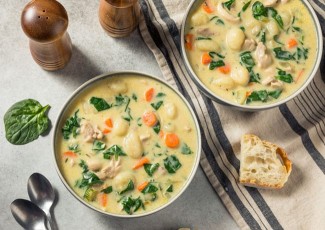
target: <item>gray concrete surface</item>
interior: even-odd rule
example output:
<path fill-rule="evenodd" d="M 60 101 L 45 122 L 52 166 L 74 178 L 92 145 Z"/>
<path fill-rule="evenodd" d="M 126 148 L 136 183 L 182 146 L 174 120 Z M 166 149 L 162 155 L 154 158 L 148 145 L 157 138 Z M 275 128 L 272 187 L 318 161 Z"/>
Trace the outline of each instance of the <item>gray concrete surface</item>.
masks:
<path fill-rule="evenodd" d="M 50 104 L 49 118 L 54 123 L 63 104 L 72 92 L 88 79 L 105 72 L 123 70 L 135 70 L 163 77 L 153 57 L 136 30 L 130 37 L 118 40 L 111 38 L 105 34 L 99 24 L 97 14 L 99 1 L 78 1 L 60 0 L 68 12 L 70 22 L 68 30 L 74 46 L 72 59 L 65 69 L 55 72 L 47 72 L 43 70 L 33 61 L 28 49 L 28 39 L 23 33 L 20 26 L 20 13 L 27 1 L 18 0 L 12 1 L 0 0 L 0 143 L 0 229 L 21 229 L 11 214 L 9 206 L 12 201 L 17 198 L 23 198 L 28 199 L 27 188 L 27 179 L 33 172 L 40 172 L 50 180 L 58 193 L 59 198 L 54 210 L 55 216 L 59 229 L 177 229 L 181 227 L 189 227 L 193 229 L 237 229 L 236 225 L 207 180 L 200 167 L 194 179 L 185 193 L 169 207 L 155 214 L 146 217 L 129 220 L 105 216 L 91 210 L 80 203 L 68 192 L 61 182 L 56 172 L 51 147 L 53 129 L 50 130 L 49 134 L 29 144 L 22 146 L 11 145 L 5 138 L 3 116 L 7 109 L 14 103 L 22 99 L 31 98 L 38 100 L 43 105 Z"/>

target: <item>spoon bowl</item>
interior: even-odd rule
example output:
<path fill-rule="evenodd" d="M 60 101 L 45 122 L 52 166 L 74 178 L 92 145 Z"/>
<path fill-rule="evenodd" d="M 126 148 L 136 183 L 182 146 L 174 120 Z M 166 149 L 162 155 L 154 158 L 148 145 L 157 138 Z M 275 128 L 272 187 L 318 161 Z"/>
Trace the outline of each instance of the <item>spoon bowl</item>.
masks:
<path fill-rule="evenodd" d="M 53 224 L 51 216 L 51 211 L 55 198 L 55 193 L 53 188 L 51 184 L 46 177 L 39 173 L 34 173 L 29 177 L 28 181 L 27 186 L 28 193 L 31 201 L 44 211 L 47 217 L 51 227 L 53 227 Z"/>
<path fill-rule="evenodd" d="M 23 199 L 16 199 L 16 200 L 12 202 L 10 206 L 12 214 L 16 220 L 24 229 L 31 230 L 47 230 L 46 223 L 46 216 L 44 212 L 37 206 L 33 203 L 27 200 Z"/>

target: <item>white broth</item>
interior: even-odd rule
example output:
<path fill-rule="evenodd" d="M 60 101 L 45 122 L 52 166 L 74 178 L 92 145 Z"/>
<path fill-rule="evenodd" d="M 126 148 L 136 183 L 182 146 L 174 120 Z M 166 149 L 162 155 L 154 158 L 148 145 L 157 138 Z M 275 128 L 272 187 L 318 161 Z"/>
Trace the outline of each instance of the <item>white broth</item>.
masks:
<path fill-rule="evenodd" d="M 317 51 L 317 35 L 313 20 L 306 6 L 299 0 L 228 0 L 205 0 L 188 17 L 185 28 L 185 46 L 188 60 L 197 77 L 207 88 L 217 96 L 232 103 L 245 105 L 260 105 L 274 103 L 291 95 L 305 83 L 315 64 Z"/>
<path fill-rule="evenodd" d="M 64 178 L 73 191 L 82 199 L 96 208 L 105 212 L 122 215 L 140 214 L 154 210 L 165 204 L 180 192 L 188 180 L 197 159 L 198 143 L 196 124 L 187 106 L 179 96 L 169 87 L 154 79 L 138 75 L 117 75 L 109 78 L 99 80 L 79 94 L 63 115 L 61 126 L 56 138 L 56 158 L 61 172 Z"/>

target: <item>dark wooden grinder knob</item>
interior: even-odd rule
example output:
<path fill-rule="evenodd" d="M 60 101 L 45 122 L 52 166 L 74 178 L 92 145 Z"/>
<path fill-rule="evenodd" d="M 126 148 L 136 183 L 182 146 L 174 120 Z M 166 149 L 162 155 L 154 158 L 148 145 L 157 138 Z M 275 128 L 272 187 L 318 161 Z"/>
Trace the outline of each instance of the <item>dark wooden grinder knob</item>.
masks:
<path fill-rule="evenodd" d="M 63 68 L 67 64 L 71 57 L 72 46 L 70 37 L 66 30 L 68 26 L 68 16 L 64 7 L 58 2 L 54 0 L 33 0 L 27 4 L 24 9 L 21 16 L 21 25 L 23 30 L 30 40 L 30 51 L 35 61 L 43 68 L 47 70 L 55 70 Z"/>

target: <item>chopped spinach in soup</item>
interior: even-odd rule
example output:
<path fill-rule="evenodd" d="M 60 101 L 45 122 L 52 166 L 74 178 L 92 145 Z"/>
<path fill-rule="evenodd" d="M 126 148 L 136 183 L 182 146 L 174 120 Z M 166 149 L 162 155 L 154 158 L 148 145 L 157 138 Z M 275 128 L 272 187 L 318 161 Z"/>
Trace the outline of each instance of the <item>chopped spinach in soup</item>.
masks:
<path fill-rule="evenodd" d="M 289 96 L 301 87 L 312 69 L 316 58 L 317 48 L 316 32 L 312 18 L 304 4 L 299 0 L 231 0 L 227 1 L 221 0 L 206 0 L 189 16 L 185 31 L 185 45 L 188 58 L 192 68 L 202 83 L 216 95 L 230 102 L 241 104 L 256 105 L 275 102 Z"/>
<path fill-rule="evenodd" d="M 62 128 L 57 143 L 58 148 L 57 159 L 59 159 L 61 172 L 69 185 L 80 197 L 93 206 L 109 213 L 131 215 L 131 214 L 147 212 L 159 208 L 180 192 L 193 168 L 196 157 L 197 145 L 197 135 L 194 121 L 186 105 L 172 89 L 153 79 L 137 76 L 117 76 L 102 80 L 80 94 L 64 115 L 65 119 L 62 123 Z"/>

